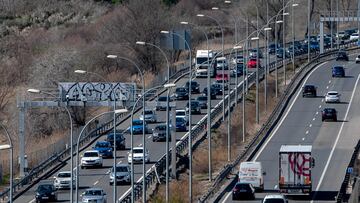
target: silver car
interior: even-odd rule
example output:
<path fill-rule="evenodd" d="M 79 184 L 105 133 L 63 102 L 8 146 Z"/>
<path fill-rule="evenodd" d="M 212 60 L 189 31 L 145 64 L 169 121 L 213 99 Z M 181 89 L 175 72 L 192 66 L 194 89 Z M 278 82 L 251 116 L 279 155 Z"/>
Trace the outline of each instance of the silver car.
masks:
<path fill-rule="evenodd" d="M 82 195 L 82 203 L 90 203 L 94 202 L 99 203 L 106 203 L 106 194 L 103 189 L 99 188 L 89 188 L 91 189 L 87 189 Z"/>
<path fill-rule="evenodd" d="M 152 123 L 156 123 L 157 121 L 157 117 L 154 110 L 145 110 L 144 115 L 142 113 L 139 118 L 139 119 L 143 121 L 145 120 L 145 122 Z"/>
<path fill-rule="evenodd" d="M 129 184 L 131 183 L 131 175 L 130 168 L 128 164 L 118 164 L 116 167 L 116 184 L 120 183 L 124 183 Z M 110 181 L 110 185 L 113 185 L 115 180 L 114 168 L 112 168 L 110 175 L 109 173 Z"/>
<path fill-rule="evenodd" d="M 329 91 L 325 96 L 325 102 L 328 103 L 333 103 L 337 102 L 336 103 L 340 102 L 340 94 L 336 91 Z"/>

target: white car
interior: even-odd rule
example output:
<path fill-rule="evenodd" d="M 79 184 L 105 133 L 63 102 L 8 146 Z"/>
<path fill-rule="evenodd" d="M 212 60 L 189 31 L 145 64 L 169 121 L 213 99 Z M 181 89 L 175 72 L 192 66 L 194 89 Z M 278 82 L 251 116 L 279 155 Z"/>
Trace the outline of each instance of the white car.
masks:
<path fill-rule="evenodd" d="M 355 60 L 356 63 L 360 63 L 360 55 L 358 55 Z"/>
<path fill-rule="evenodd" d="M 157 118 L 156 114 L 154 110 L 147 109 L 144 111 L 144 115 L 142 114 L 140 115 L 139 120 L 141 120 L 150 123 L 155 123 L 157 122 Z M 144 118 L 145 115 L 145 120 Z"/>
<path fill-rule="evenodd" d="M 266 195 L 263 200 L 262 203 L 288 203 L 288 201 L 284 195 L 276 194 L 272 195 Z"/>
<path fill-rule="evenodd" d="M 71 187 L 71 171 L 61 171 L 63 172 L 59 172 L 54 178 L 55 178 L 54 182 L 54 186 L 56 189 L 60 189 L 69 188 Z M 73 182 L 73 187 L 74 185 L 74 180 Z"/>
<path fill-rule="evenodd" d="M 142 163 L 144 159 L 143 153 L 144 149 L 143 147 L 134 147 L 133 150 L 133 156 L 132 158 L 131 151 L 129 152 L 128 157 L 128 162 L 129 164 L 133 162 L 136 163 Z M 150 162 L 149 153 L 147 149 L 145 152 L 145 162 L 148 163 Z"/>
<path fill-rule="evenodd" d="M 121 183 L 125 183 L 130 184 L 131 182 L 131 173 L 130 166 L 127 164 L 118 164 L 116 167 L 116 174 L 115 176 L 114 170 L 114 166 L 111 170 L 110 175 L 109 173 L 110 181 L 110 185 L 112 185 L 115 183 L 115 179 L 116 180 L 116 184 Z M 116 178 L 114 177 L 116 176 Z"/>
<path fill-rule="evenodd" d="M 331 103 L 340 102 L 340 94 L 336 91 L 329 91 L 325 96 L 325 102 L 327 103 Z"/>
<path fill-rule="evenodd" d="M 82 194 L 82 203 L 88 203 L 92 202 L 101 203 L 106 203 L 106 194 L 103 189 L 99 188 L 91 188 L 89 189 L 85 189 L 87 190 L 83 193 Z"/>
<path fill-rule="evenodd" d="M 349 41 L 350 40 L 351 41 L 355 41 L 359 39 L 359 34 L 358 33 L 355 33 L 351 34 Z"/>
<path fill-rule="evenodd" d="M 100 151 L 94 150 L 90 150 L 83 153 L 81 160 L 81 169 L 88 167 L 102 167 L 103 165 L 103 160 L 99 152 Z"/>
<path fill-rule="evenodd" d="M 183 120 L 185 120 L 187 125 L 189 124 L 189 116 L 186 110 L 176 110 L 176 117 L 180 117 L 185 119 Z"/>

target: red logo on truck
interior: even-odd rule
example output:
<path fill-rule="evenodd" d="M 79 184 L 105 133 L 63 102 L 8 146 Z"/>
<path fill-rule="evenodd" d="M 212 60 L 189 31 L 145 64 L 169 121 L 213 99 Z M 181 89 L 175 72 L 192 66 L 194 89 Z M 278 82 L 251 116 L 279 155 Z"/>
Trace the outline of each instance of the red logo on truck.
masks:
<path fill-rule="evenodd" d="M 298 153 L 289 153 L 288 160 L 289 158 L 290 167 L 293 172 L 298 175 L 302 175 L 305 176 L 310 177 L 310 168 L 304 166 L 308 163 L 308 166 L 310 166 L 311 157 L 308 158 L 304 155 L 306 154 Z"/>

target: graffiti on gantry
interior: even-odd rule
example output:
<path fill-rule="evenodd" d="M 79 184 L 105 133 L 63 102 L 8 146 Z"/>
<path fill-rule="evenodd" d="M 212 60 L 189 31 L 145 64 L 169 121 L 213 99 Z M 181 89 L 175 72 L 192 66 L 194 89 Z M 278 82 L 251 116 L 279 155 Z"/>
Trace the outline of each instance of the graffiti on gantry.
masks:
<path fill-rule="evenodd" d="M 132 83 L 84 83 L 78 82 L 80 83 L 61 83 L 61 91 L 65 91 L 65 93 L 70 101 L 114 101 L 114 99 L 118 100 L 130 100 L 133 96 L 134 91 L 136 86 Z"/>

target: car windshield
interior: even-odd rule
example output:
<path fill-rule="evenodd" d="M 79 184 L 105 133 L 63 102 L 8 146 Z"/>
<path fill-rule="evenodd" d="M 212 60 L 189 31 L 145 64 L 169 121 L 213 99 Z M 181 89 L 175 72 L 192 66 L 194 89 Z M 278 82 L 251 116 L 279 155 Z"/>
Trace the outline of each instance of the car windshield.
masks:
<path fill-rule="evenodd" d="M 339 71 L 339 70 L 343 70 L 343 67 L 339 66 L 334 67 L 334 70 Z"/>
<path fill-rule="evenodd" d="M 98 153 L 96 152 L 85 152 L 83 156 L 86 157 L 98 157 Z"/>
<path fill-rule="evenodd" d="M 250 59 L 250 62 L 256 62 L 256 59 Z"/>
<path fill-rule="evenodd" d="M 118 140 L 122 140 L 123 139 L 123 135 L 120 133 L 116 133 L 116 139 Z M 114 135 L 115 134 L 112 133 L 108 134 L 107 139 L 109 140 L 113 140 L 114 139 Z"/>
<path fill-rule="evenodd" d="M 153 111 L 149 110 L 145 110 L 145 115 L 150 115 L 154 114 Z"/>
<path fill-rule="evenodd" d="M 333 109 L 325 109 L 323 110 L 327 113 L 334 113 L 336 111 Z"/>
<path fill-rule="evenodd" d="M 133 149 L 133 153 L 143 153 L 143 149 Z"/>
<path fill-rule="evenodd" d="M 339 94 L 335 92 L 329 92 L 328 95 L 335 96 Z"/>
<path fill-rule="evenodd" d="M 96 142 L 95 148 L 106 148 L 110 147 L 110 143 L 106 142 L 98 142 L 97 144 Z"/>
<path fill-rule="evenodd" d="M 193 81 L 191 82 L 191 86 L 197 86 L 199 84 L 197 82 Z M 188 83 L 187 81 L 185 86 L 188 87 L 189 85 L 189 81 Z"/>
<path fill-rule="evenodd" d="M 176 92 L 186 92 L 188 91 L 184 88 L 178 88 L 177 87 Z"/>
<path fill-rule="evenodd" d="M 159 96 L 158 101 L 167 101 L 167 97 L 160 97 Z"/>
<path fill-rule="evenodd" d="M 262 203 L 285 203 L 283 199 L 273 198 L 269 199 L 267 199 Z"/>
<path fill-rule="evenodd" d="M 117 166 L 116 168 L 116 172 L 128 172 L 129 171 L 127 166 Z M 114 168 L 112 168 L 112 172 L 114 172 Z"/>
<path fill-rule="evenodd" d="M 90 196 L 98 196 L 102 195 L 102 192 L 99 190 L 89 190 L 85 191 L 85 194 L 83 195 Z"/>
<path fill-rule="evenodd" d="M 160 125 L 162 126 L 157 126 L 156 125 L 155 130 L 162 131 L 166 130 L 166 125 Z"/>
<path fill-rule="evenodd" d="M 304 89 L 306 91 L 310 91 L 315 89 L 314 86 L 305 86 Z"/>
<path fill-rule="evenodd" d="M 207 97 L 203 96 L 199 97 L 196 99 L 199 101 L 207 101 Z"/>
<path fill-rule="evenodd" d="M 180 117 L 176 117 L 176 122 L 184 122 L 184 119 Z"/>
<path fill-rule="evenodd" d="M 245 189 L 246 190 L 250 189 L 250 186 L 247 184 L 238 184 L 234 187 L 237 189 L 244 190 Z"/>
<path fill-rule="evenodd" d="M 44 185 L 46 184 L 42 185 L 39 185 L 38 187 L 38 191 L 50 191 L 54 190 L 54 189 L 53 185 L 48 184 Z"/>
<path fill-rule="evenodd" d="M 140 125 L 143 125 L 143 122 L 140 120 L 134 120 L 133 123 L 133 125 L 138 125 L 136 126 Z"/>
<path fill-rule="evenodd" d="M 60 178 L 66 178 L 71 177 L 71 173 L 59 173 L 58 176 Z"/>
<path fill-rule="evenodd" d="M 179 116 L 186 115 L 185 111 L 178 111 L 177 110 L 176 115 L 181 115 Z"/>

